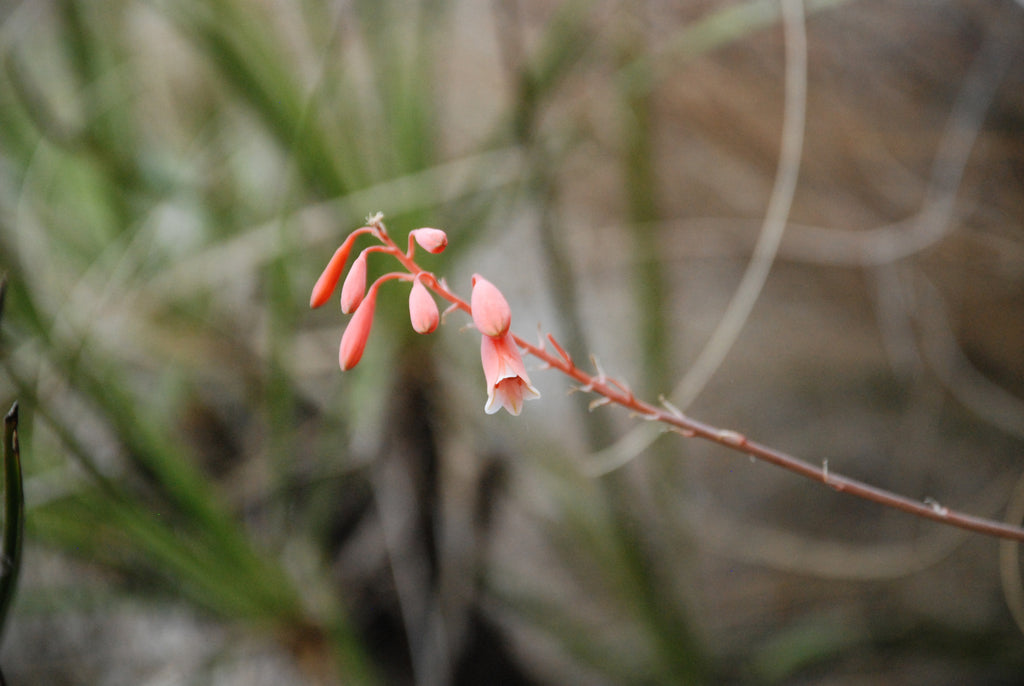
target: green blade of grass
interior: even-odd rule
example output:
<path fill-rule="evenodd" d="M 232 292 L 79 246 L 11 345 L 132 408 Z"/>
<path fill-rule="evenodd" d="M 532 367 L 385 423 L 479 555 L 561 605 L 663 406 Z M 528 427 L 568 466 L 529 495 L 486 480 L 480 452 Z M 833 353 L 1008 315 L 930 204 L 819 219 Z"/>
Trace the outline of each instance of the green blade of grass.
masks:
<path fill-rule="evenodd" d="M 24 503 L 18 434 L 18 406 L 16 401 L 5 418 L 4 429 L 3 460 L 4 483 L 3 496 L 4 521 L 0 539 L 0 547 L 3 556 L 0 562 L 0 635 L 6 623 L 7 614 L 14 597 L 20 569 L 24 522 Z M 2 308 L 2 293 L 0 293 L 0 308 Z"/>
<path fill-rule="evenodd" d="M 307 98 L 296 84 L 297 78 L 288 69 L 284 51 L 251 13 L 231 2 L 216 2 L 203 5 L 192 3 L 172 3 L 162 7 L 169 17 L 218 69 L 222 76 L 262 119 L 279 144 L 293 155 L 295 164 L 305 184 L 325 197 L 344 195 L 349 185 L 339 171 L 336 160 L 340 153 L 336 141 L 329 140 L 322 128 L 305 113 Z"/>
<path fill-rule="evenodd" d="M 7 281 L 7 276 L 5 272 L 4 274 L 0 275 L 0 321 L 2 321 L 5 299 L 6 301 Z"/>

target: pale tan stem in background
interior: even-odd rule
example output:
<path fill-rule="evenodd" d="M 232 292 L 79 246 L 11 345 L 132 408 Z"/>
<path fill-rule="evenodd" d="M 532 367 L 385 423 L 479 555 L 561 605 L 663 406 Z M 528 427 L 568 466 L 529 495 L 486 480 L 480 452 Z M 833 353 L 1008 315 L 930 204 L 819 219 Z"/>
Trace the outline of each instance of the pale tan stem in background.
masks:
<path fill-rule="evenodd" d="M 684 410 L 696 399 L 719 368 L 738 338 L 761 293 L 777 254 L 787 222 L 799 174 L 806 117 L 807 68 L 807 44 L 803 0 L 781 0 L 782 23 L 785 34 L 785 90 L 784 113 L 780 152 L 775 180 L 757 242 L 750 262 L 719 323 L 686 375 L 671 393 L 672 401 Z M 587 469 L 591 475 L 601 475 L 625 465 L 657 438 L 658 432 L 648 427 L 638 427 L 613 445 L 595 454 Z"/>

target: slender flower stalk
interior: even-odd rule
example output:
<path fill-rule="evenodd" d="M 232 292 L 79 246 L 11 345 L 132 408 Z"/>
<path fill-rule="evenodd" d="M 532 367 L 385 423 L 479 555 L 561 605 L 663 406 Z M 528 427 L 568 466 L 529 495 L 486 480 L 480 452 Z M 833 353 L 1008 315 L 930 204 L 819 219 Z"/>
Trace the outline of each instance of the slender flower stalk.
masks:
<path fill-rule="evenodd" d="M 408 273 L 389 273 L 375 281 L 356 309 L 343 337 L 339 358 L 342 370 L 352 369 L 361 358 L 369 333 L 378 288 L 386 280 L 395 279 L 413 281 L 413 291 L 410 295 L 410 313 L 414 328 L 425 333 L 432 316 L 423 294 L 430 298 L 429 291 L 451 304 L 447 311 L 461 310 L 470 315 L 481 334 L 481 356 L 487 391 L 486 413 L 491 414 L 503 407 L 515 416 L 520 413 L 524 400 L 540 396 L 528 378 L 520 350 L 545 363 L 546 367 L 560 372 L 579 384 L 577 390 L 594 394 L 590 409 L 609 404 L 619 405 L 644 420 L 659 422 L 672 431 L 686 437 L 704 439 L 790 471 L 839 491 L 933 521 L 1004 539 L 1024 541 L 1024 528 L 966 514 L 941 505 L 933 500 L 915 500 L 830 471 L 826 461 L 818 466 L 749 439 L 738 431 L 718 428 L 691 418 L 665 400 L 656 405 L 637 398 L 625 383 L 606 376 L 594 360 L 595 373 L 591 374 L 581 369 L 550 334 L 536 346 L 510 332 L 511 314 L 507 301 L 494 285 L 479 275 L 474 275 L 471 301 L 467 302 L 433 274 L 422 269 L 412 256 L 414 242 L 429 250 L 428 245 L 441 245 L 436 235 L 424 245 L 417 234 L 409 238 L 409 252 L 402 252 L 387 233 L 380 214 L 368 219 L 368 226 L 356 231 L 370 231 L 382 245 L 367 249 L 392 255 Z M 311 304 L 322 299 L 328 278 L 323 276 L 314 288 Z M 335 283 L 340 276 L 335 264 L 338 252 L 327 267 Z"/>

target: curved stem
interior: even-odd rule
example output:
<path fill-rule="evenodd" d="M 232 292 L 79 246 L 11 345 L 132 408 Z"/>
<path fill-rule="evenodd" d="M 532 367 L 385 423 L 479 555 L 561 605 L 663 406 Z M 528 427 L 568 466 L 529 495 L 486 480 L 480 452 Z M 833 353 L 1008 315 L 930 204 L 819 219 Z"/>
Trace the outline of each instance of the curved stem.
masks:
<path fill-rule="evenodd" d="M 644 418 L 668 425 L 684 436 L 702 438 L 777 466 L 846 493 L 924 518 L 976 532 L 1001 538 L 1024 541 L 1024 528 L 974 516 L 951 509 L 931 500 L 918 501 L 828 470 L 826 461 L 820 466 L 812 464 L 781 451 L 750 440 L 738 432 L 713 426 L 693 419 L 672 408 L 667 410 L 638 399 L 620 384 L 601 375 L 594 377 L 581 370 L 570 360 L 554 355 L 514 335 L 517 344 L 533 356 L 583 384 L 584 388 L 636 413 Z"/>

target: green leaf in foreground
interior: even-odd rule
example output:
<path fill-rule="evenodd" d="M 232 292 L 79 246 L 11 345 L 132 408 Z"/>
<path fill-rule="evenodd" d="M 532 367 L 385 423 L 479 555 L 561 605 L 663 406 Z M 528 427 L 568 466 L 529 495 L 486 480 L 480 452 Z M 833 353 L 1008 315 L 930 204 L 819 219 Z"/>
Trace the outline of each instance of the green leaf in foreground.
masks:
<path fill-rule="evenodd" d="M 14 596 L 20 567 L 24 522 L 24 504 L 18 435 L 18 406 L 15 402 L 4 421 L 3 465 L 4 477 L 3 500 L 4 517 L 2 531 L 0 531 L 0 545 L 2 552 L 0 559 L 0 633 L 4 626 L 8 611 Z"/>

